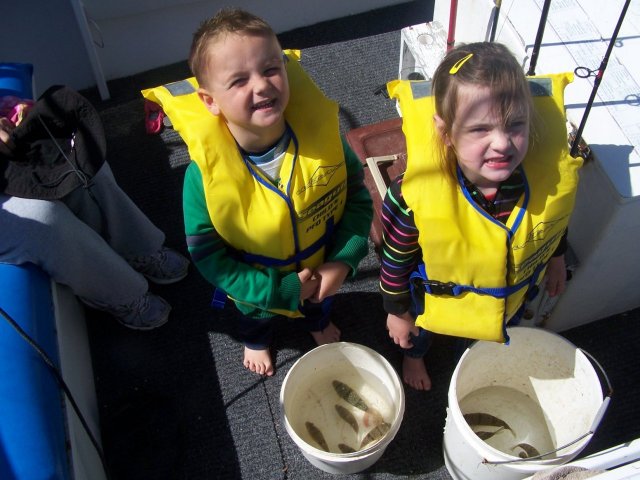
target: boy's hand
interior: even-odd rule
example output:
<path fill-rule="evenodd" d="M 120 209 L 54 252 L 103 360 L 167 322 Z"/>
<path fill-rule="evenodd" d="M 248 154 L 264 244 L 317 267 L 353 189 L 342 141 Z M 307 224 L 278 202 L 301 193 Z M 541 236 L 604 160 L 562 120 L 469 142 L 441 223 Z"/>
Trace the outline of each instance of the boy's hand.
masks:
<path fill-rule="evenodd" d="M 328 262 L 318 267 L 314 273 L 319 280 L 319 285 L 315 293 L 309 300 L 313 303 L 320 303 L 326 298 L 331 296 L 337 293 L 350 271 L 350 267 L 346 263 L 335 261 L 337 262 Z"/>
<path fill-rule="evenodd" d="M 320 282 L 317 277 L 314 273 L 310 268 L 306 268 L 299 272 L 298 271 L 298 276 L 301 283 L 300 296 L 301 302 L 309 298 L 315 293 L 318 288 Z"/>
<path fill-rule="evenodd" d="M 418 328 L 415 324 L 415 321 L 411 315 L 407 312 L 400 315 L 388 314 L 387 321 L 387 328 L 389 332 L 389 337 L 393 339 L 394 343 L 398 345 L 402 348 L 411 348 L 413 345 L 409 337 L 409 333 L 416 335 L 419 333 Z"/>
<path fill-rule="evenodd" d="M 566 286 L 566 268 L 564 255 L 551 258 L 548 264 L 546 274 L 547 279 L 546 282 L 546 289 L 549 296 L 554 297 L 563 293 Z"/>

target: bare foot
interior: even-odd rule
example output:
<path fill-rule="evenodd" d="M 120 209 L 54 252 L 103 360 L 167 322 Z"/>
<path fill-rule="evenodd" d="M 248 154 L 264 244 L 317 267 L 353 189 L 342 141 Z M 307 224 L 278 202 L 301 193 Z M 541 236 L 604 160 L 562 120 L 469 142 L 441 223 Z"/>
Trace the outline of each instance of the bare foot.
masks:
<path fill-rule="evenodd" d="M 245 347 L 243 364 L 245 368 L 260 375 L 271 376 L 274 374 L 274 369 L 269 349 L 259 350 L 255 350 Z"/>
<path fill-rule="evenodd" d="M 423 390 L 427 391 L 431 389 L 431 380 L 427 372 L 426 366 L 423 358 L 414 358 L 404 355 L 403 362 L 403 381 L 416 390 Z"/>
<path fill-rule="evenodd" d="M 318 346 L 320 345 L 337 342 L 340 340 L 341 331 L 330 321 L 326 328 L 321 331 L 314 331 L 310 332 Z"/>

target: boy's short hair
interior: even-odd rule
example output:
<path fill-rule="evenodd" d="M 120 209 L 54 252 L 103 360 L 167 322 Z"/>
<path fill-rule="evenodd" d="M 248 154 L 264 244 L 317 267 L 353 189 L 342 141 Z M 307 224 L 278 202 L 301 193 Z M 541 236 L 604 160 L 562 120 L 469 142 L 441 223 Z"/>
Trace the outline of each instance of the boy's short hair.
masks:
<path fill-rule="evenodd" d="M 219 10 L 217 14 L 203 22 L 193 36 L 188 62 L 191 70 L 200 85 L 204 85 L 205 78 L 207 71 L 207 56 L 209 43 L 213 40 L 223 35 L 231 33 L 242 33 L 266 36 L 277 36 L 272 28 L 266 21 L 259 17 L 242 9 L 229 7 Z"/>

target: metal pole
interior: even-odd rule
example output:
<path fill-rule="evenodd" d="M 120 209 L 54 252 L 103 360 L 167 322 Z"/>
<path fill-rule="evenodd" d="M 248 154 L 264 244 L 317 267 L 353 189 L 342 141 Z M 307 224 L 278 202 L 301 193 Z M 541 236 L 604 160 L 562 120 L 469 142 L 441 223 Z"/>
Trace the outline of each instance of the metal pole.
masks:
<path fill-rule="evenodd" d="M 494 11 L 492 27 L 491 29 L 489 41 L 492 42 L 494 41 L 496 32 L 499 15 L 501 6 L 502 0 L 495 0 L 495 4 Z"/>
<path fill-rule="evenodd" d="M 455 42 L 455 36 L 456 24 L 457 10 L 458 0 L 451 0 L 450 5 L 450 12 L 448 33 L 447 44 L 447 52 L 451 50 L 454 46 Z"/>
<path fill-rule="evenodd" d="M 575 136 L 570 153 L 574 157 L 576 156 L 581 138 L 585 125 L 596 95 L 609 59 L 612 50 L 631 0 L 626 0 L 625 4 L 619 18 L 613 34 L 609 42 L 607 50 L 600 65 L 594 81 L 594 85 L 588 102 L 579 127 Z"/>
<path fill-rule="evenodd" d="M 86 12 L 81 0 L 71 0 L 71 5 L 75 15 L 79 30 L 87 52 L 99 92 L 102 100 L 108 100 L 110 95 L 106 79 L 94 44 L 87 18 Z"/>
<path fill-rule="evenodd" d="M 531 58 L 529 69 L 526 75 L 529 76 L 535 75 L 535 69 L 539 52 L 541 45 L 544 32 L 549 11 L 551 0 L 545 0 L 542 11 L 537 33 Z"/>

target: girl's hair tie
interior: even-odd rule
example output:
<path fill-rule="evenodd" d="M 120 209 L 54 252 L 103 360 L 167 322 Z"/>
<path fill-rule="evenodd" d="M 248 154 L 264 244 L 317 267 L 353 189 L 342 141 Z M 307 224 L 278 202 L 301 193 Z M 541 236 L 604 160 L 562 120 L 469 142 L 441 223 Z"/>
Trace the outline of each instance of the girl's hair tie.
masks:
<path fill-rule="evenodd" d="M 473 56 L 473 53 L 469 53 L 469 54 L 459 60 L 453 65 L 449 71 L 449 74 L 454 75 L 458 72 L 463 65 Z"/>

